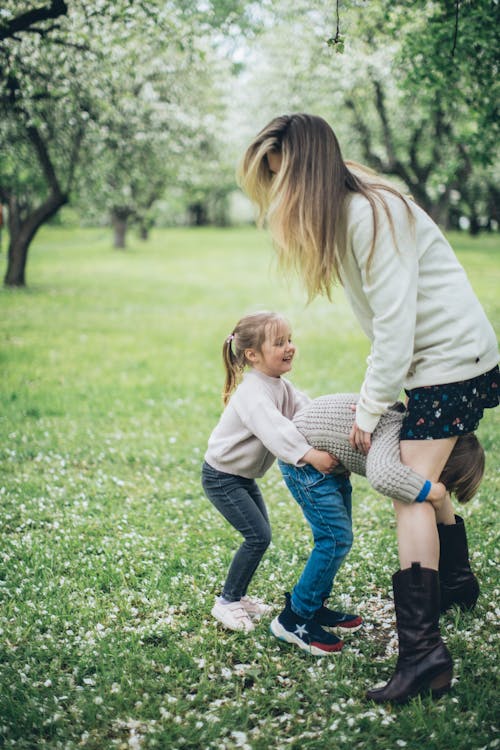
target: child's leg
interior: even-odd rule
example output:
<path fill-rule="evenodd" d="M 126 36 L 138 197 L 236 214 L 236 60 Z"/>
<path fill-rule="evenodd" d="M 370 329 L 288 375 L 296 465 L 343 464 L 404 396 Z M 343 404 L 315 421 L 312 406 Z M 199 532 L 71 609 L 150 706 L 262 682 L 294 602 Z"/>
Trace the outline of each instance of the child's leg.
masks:
<path fill-rule="evenodd" d="M 234 528 L 242 534 L 244 540 L 234 556 L 228 572 L 222 594 L 227 601 L 237 601 L 246 594 L 247 588 L 271 540 L 271 530 L 265 504 L 256 481 L 219 472 L 204 464 L 202 475 L 202 482 L 205 493 L 211 502 Z"/>
<path fill-rule="evenodd" d="M 279 463 L 282 473 L 289 490 L 300 506 L 312 530 L 314 541 L 314 546 L 303 572 L 292 593 L 292 610 L 306 619 L 311 619 L 321 607 L 325 598 L 331 590 L 334 578 L 352 544 L 352 528 L 349 505 L 346 506 L 342 490 L 349 481 L 346 477 L 322 474 L 309 465 L 299 468 Z"/>
<path fill-rule="evenodd" d="M 338 489 L 342 496 L 345 510 L 351 526 L 351 544 L 340 562 L 339 567 L 340 568 L 352 545 L 353 534 L 352 531 L 352 487 L 351 483 L 347 477 L 337 477 L 336 481 L 337 483 Z M 328 587 L 324 590 L 323 601 L 329 598 L 334 584 L 334 580 L 333 578 Z"/>

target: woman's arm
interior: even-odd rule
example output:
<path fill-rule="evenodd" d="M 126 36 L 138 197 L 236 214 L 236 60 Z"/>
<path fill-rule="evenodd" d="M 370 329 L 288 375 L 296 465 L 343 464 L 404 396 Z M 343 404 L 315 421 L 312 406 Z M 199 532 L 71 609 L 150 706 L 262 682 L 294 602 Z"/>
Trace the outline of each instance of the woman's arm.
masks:
<path fill-rule="evenodd" d="M 412 362 L 416 321 L 418 274 L 418 257 L 414 232 L 406 205 L 397 198 L 388 195 L 387 199 L 393 222 L 393 232 L 388 217 L 381 206 L 377 211 L 377 233 L 375 247 L 369 267 L 368 262 L 373 234 L 372 212 L 369 204 L 361 205 L 362 211 L 353 218 L 349 234 L 350 245 L 359 271 L 361 288 L 356 291 L 364 300 L 363 314 L 370 318 L 368 325 L 372 342 L 370 357 L 362 386 L 356 413 L 356 423 L 360 432 L 372 434 L 381 415 L 397 398 Z M 369 439 L 364 435 L 359 434 L 353 439 L 357 447 L 366 446 Z M 350 280 L 346 277 L 344 285 L 349 286 Z"/>

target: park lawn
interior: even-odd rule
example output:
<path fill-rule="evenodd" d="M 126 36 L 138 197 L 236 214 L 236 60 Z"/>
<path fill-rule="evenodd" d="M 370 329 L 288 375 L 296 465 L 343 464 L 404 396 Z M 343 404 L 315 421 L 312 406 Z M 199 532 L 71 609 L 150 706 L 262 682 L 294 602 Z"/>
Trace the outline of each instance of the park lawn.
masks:
<path fill-rule="evenodd" d="M 361 382 L 368 345 L 338 288 L 331 303 L 320 298 L 307 307 L 299 285 L 286 282 L 276 270 L 269 236 L 251 228 L 157 230 L 146 244 L 132 238 L 127 252 L 111 250 L 109 230 L 54 227 L 41 230 L 30 253 L 27 290 L 1 290 L 0 467 L 0 746 L 26 750 L 33 748 L 121 748 L 295 750 L 349 749 L 470 750 L 498 747 L 498 622 L 497 523 L 498 466 L 495 449 L 500 431 L 499 414 L 488 412 L 478 431 L 487 451 L 486 477 L 477 498 L 459 510 L 467 522 L 472 561 L 483 590 L 474 614 L 448 613 L 441 625 L 455 662 L 454 689 L 440 701 L 420 698 L 403 707 L 378 707 L 364 701 L 364 689 L 388 677 L 395 663 L 396 645 L 389 579 L 398 566 L 391 503 L 373 492 L 362 478 L 353 478 L 355 545 L 336 582 L 334 603 L 365 616 L 366 628 L 350 636 L 341 655 L 316 659 L 275 640 L 264 621 L 249 637 L 216 628 L 209 612 L 239 539 L 203 496 L 198 476 L 207 438 L 221 411 L 221 344 L 241 315 L 256 308 L 279 309 L 289 317 L 299 349 L 291 379 L 312 396 L 335 391 L 355 391 Z M 272 520 L 274 541 L 255 576 L 251 593 L 262 597 L 279 611 L 312 546 L 307 526 L 274 467 L 261 482 Z M 452 240 L 495 327 L 500 330 L 498 238 L 455 236 Z"/>

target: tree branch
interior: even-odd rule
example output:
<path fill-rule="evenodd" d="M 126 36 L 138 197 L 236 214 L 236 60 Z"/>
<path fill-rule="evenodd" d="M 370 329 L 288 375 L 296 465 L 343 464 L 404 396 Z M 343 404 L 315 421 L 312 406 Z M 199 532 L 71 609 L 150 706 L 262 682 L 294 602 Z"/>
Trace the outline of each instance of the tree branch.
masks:
<path fill-rule="evenodd" d="M 37 128 L 33 125 L 29 125 L 27 128 L 27 134 L 37 153 L 40 164 L 52 192 L 54 196 L 63 197 L 63 193 L 60 187 L 58 179 L 56 174 L 47 148 Z"/>
<path fill-rule="evenodd" d="M 455 0 L 455 19 L 454 32 L 453 43 L 451 53 L 451 57 L 453 58 L 455 54 L 457 44 L 458 34 L 459 19 L 460 5 L 460 0 Z"/>
<path fill-rule="evenodd" d="M 51 0 L 49 7 L 45 6 L 38 7 L 17 16 L 8 22 L 0 26 L 0 40 L 14 37 L 16 33 L 31 30 L 34 25 L 45 20 L 56 18 L 67 14 L 68 10 L 67 3 L 63 0 Z"/>
<path fill-rule="evenodd" d="M 66 187 L 66 191 L 69 196 L 71 192 L 75 172 L 79 159 L 79 153 L 84 136 L 85 130 L 83 123 L 80 125 L 73 141 L 73 146 L 71 150 L 70 163 L 69 161 L 68 177 Z"/>
<path fill-rule="evenodd" d="M 383 172 L 385 171 L 385 166 L 379 156 L 375 154 L 372 148 L 372 140 L 370 130 L 363 119 L 353 99 L 346 99 L 345 102 L 346 106 L 351 110 L 354 116 L 355 124 L 361 138 L 361 142 L 364 158 L 369 165 L 378 171 Z"/>
<path fill-rule="evenodd" d="M 380 81 L 372 78 L 372 82 L 375 90 L 375 105 L 382 127 L 383 138 L 384 144 L 387 154 L 389 166 L 395 164 L 397 160 L 396 158 L 393 138 L 387 115 L 385 103 L 385 95 Z"/>

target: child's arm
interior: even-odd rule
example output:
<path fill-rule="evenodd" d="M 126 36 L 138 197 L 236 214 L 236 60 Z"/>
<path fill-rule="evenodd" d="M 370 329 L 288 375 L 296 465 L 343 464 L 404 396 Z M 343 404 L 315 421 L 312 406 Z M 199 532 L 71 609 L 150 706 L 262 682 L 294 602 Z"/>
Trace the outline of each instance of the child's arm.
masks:
<path fill-rule="evenodd" d="M 307 440 L 298 430 L 292 421 L 281 413 L 272 399 L 267 397 L 266 394 L 256 393 L 252 402 L 239 402 L 234 405 L 239 417 L 248 430 L 254 435 L 271 454 L 286 463 L 299 466 L 304 464 L 303 458 L 311 449 L 311 445 Z"/>
<path fill-rule="evenodd" d="M 446 487 L 441 483 L 433 483 L 401 462 L 399 439 L 403 413 L 396 411 L 389 410 L 382 417 L 373 436 L 372 444 L 366 460 L 366 476 L 373 488 L 382 494 L 406 503 L 429 501 L 437 508 L 444 501 L 446 494 Z"/>

